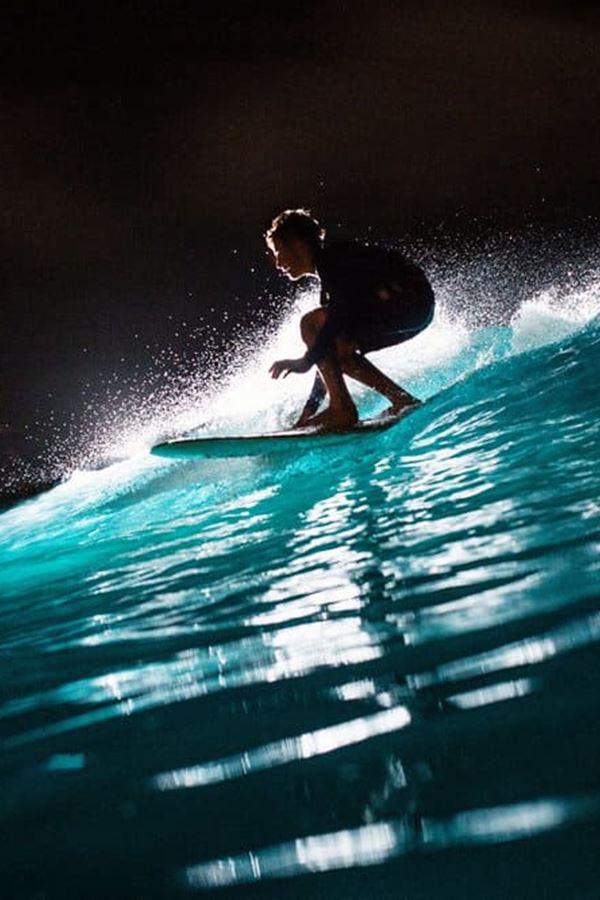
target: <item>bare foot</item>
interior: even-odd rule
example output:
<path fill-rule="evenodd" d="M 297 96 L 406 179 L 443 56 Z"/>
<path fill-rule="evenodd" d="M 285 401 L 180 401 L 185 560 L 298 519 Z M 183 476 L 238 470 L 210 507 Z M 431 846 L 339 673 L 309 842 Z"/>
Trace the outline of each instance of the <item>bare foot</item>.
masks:
<path fill-rule="evenodd" d="M 341 410 L 333 410 L 329 407 L 318 414 L 310 418 L 307 425 L 311 427 L 316 426 L 325 430 L 339 430 L 352 428 L 358 421 L 358 413 L 355 407 Z"/>
<path fill-rule="evenodd" d="M 293 430 L 305 428 L 311 426 L 312 420 L 311 416 L 305 415 L 299 417 L 297 421 L 293 424 L 292 428 Z"/>
<path fill-rule="evenodd" d="M 394 416 L 406 410 L 422 405 L 422 401 L 409 394 L 410 399 L 404 397 L 401 403 L 397 401 L 393 403 L 383 411 L 380 415 L 383 419 L 389 416 Z"/>

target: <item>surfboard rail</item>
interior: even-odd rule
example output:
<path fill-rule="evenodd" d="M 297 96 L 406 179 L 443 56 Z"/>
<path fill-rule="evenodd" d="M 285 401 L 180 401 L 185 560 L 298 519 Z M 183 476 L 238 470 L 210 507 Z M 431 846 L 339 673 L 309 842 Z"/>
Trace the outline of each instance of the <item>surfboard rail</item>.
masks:
<path fill-rule="evenodd" d="M 415 405 L 394 414 L 382 415 L 362 420 L 349 428 L 332 430 L 317 426 L 259 434 L 247 434 L 228 436 L 202 436 L 194 438 L 181 438 L 160 443 L 151 448 L 152 455 L 167 458 L 218 458 L 222 459 L 255 456 L 277 451 L 323 447 L 347 442 L 358 436 L 386 430 L 394 426 L 408 414 L 419 407 Z"/>

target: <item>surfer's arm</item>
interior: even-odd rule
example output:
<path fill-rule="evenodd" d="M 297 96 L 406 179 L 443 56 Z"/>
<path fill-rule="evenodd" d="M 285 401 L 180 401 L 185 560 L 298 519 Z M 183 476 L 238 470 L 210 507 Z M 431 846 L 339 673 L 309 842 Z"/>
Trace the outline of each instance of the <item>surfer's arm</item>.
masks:
<path fill-rule="evenodd" d="M 302 374 L 308 371 L 311 366 L 306 361 L 304 356 L 297 359 L 285 359 L 274 362 L 269 369 L 271 376 L 276 379 L 283 375 L 284 378 L 292 372 L 299 374 Z"/>
<path fill-rule="evenodd" d="M 316 413 L 322 401 L 326 395 L 326 389 L 320 373 L 317 371 L 311 391 L 299 418 L 295 424 L 295 427 L 304 427 L 312 416 Z"/>
<path fill-rule="evenodd" d="M 325 323 L 319 331 L 313 344 L 302 357 L 295 359 L 287 359 L 276 361 L 270 368 L 270 372 L 273 378 L 285 377 L 291 372 L 300 374 L 306 372 L 327 355 L 331 344 L 334 339 L 339 327 L 337 310 L 333 311 L 328 309 Z"/>

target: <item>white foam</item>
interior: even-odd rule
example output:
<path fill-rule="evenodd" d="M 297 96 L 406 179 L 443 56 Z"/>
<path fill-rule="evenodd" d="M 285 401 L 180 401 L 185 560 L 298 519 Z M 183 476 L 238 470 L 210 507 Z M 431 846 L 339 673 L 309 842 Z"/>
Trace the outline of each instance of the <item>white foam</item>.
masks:
<path fill-rule="evenodd" d="M 512 319 L 512 347 L 515 352 L 523 352 L 561 340 L 578 331 L 600 313 L 600 274 L 590 278 L 587 286 L 570 291 L 560 290 L 554 287 L 539 293 L 523 304 Z"/>

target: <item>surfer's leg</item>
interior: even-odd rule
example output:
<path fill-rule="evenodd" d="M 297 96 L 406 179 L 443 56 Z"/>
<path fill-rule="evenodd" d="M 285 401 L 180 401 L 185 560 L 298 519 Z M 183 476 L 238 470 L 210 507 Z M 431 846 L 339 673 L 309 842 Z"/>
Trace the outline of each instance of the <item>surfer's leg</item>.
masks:
<path fill-rule="evenodd" d="M 332 354 L 328 354 L 318 365 L 319 371 L 329 394 L 329 407 L 311 419 L 311 423 L 318 424 L 329 427 L 345 427 L 354 425 L 358 419 L 358 413 L 347 386 L 338 359 Z"/>
<path fill-rule="evenodd" d="M 419 400 L 393 381 L 363 356 L 356 352 L 348 352 L 340 354 L 340 361 L 343 372 L 350 377 L 383 395 L 391 402 L 390 412 L 397 412 L 405 407 L 419 404 Z"/>
<path fill-rule="evenodd" d="M 432 289 L 424 275 L 419 270 L 414 273 L 400 290 L 404 303 L 389 309 L 385 305 L 392 299 L 389 291 L 385 297 L 379 291 L 380 303 L 373 306 L 371 321 L 359 321 L 351 323 L 347 336 L 336 340 L 336 348 L 340 363 L 345 374 L 385 396 L 392 403 L 389 412 L 397 412 L 407 407 L 419 404 L 419 400 L 392 380 L 364 357 L 365 353 L 397 345 L 416 336 L 430 324 L 434 310 L 434 297 Z"/>
<path fill-rule="evenodd" d="M 416 336 L 429 325 L 433 317 L 433 293 L 427 282 L 425 286 L 420 281 L 405 292 L 413 304 L 399 313 L 394 312 L 391 316 L 383 309 L 366 328 L 362 322 L 355 323 L 347 337 L 336 339 L 336 348 L 342 369 L 345 374 L 385 396 L 392 403 L 389 412 L 395 413 L 407 407 L 417 405 L 422 402 L 393 381 L 374 365 L 364 357 L 365 353 L 397 345 Z"/>
<path fill-rule="evenodd" d="M 340 363 L 335 350 L 321 360 L 317 365 L 329 396 L 329 405 L 327 409 L 310 419 L 308 424 L 317 424 L 327 427 L 336 428 L 353 426 L 358 419 L 358 413 L 345 381 Z M 301 320 L 301 334 L 308 347 L 312 346 L 326 319 L 326 311 L 321 308 L 306 314 Z"/>

